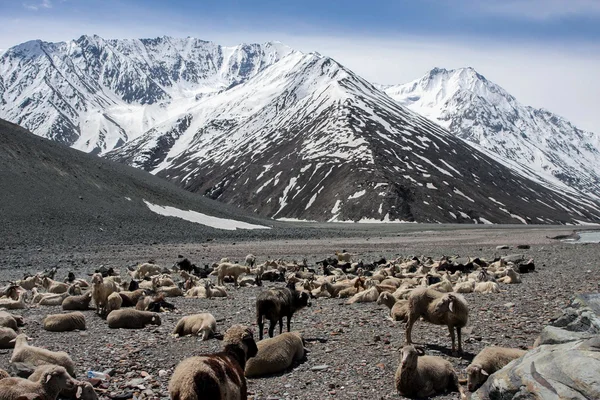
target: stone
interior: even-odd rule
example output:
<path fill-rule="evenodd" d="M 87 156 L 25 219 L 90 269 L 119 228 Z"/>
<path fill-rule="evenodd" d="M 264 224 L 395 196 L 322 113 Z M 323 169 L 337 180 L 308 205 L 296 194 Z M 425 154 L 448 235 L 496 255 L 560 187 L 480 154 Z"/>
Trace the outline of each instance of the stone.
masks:
<path fill-rule="evenodd" d="M 520 262 L 524 261 L 525 257 L 523 254 L 513 254 L 509 255 L 502 257 L 506 262 L 511 262 L 517 264 Z"/>
<path fill-rule="evenodd" d="M 519 244 L 521 245 L 517 245 L 517 249 L 530 249 L 530 245 L 524 244 Z"/>
<path fill-rule="evenodd" d="M 511 248 L 507 245 L 498 245 L 500 246 L 496 246 L 496 250 L 506 250 Z"/>
<path fill-rule="evenodd" d="M 318 365 L 311 368 L 312 371 L 323 371 L 329 368 L 329 366 L 327 365 Z"/>

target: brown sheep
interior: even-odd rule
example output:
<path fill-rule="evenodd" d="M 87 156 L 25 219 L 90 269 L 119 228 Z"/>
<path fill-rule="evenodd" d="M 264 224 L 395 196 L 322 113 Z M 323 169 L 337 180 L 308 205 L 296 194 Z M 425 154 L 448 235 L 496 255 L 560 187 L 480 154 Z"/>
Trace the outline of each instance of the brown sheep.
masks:
<path fill-rule="evenodd" d="M 255 356 L 258 350 L 251 330 L 243 325 L 234 325 L 226 331 L 223 341 L 224 348 L 222 352 L 209 355 L 188 358 L 182 361 L 176 368 L 169 383 L 169 392 L 172 400 L 196 400 L 200 399 L 247 400 L 247 385 L 244 370 L 248 359 Z"/>
<path fill-rule="evenodd" d="M 98 398 L 93 387 L 89 382 L 76 380 L 71 377 L 74 381 L 74 386 L 69 389 L 65 389 L 60 392 L 60 397 L 63 397 L 71 399 L 84 400 L 98 400 Z M 43 365 L 37 367 L 31 375 L 27 379 L 33 382 L 41 382 L 44 375 L 55 367 L 54 365 Z"/>
<path fill-rule="evenodd" d="M 48 331 L 57 332 L 63 332 L 77 330 L 86 330 L 86 323 L 84 313 L 78 312 L 71 312 L 73 313 L 48 315 L 43 321 L 43 328 Z"/>
<path fill-rule="evenodd" d="M 92 292 L 88 290 L 85 294 L 77 296 L 70 296 L 64 299 L 61 305 L 63 310 L 73 310 L 84 311 L 90 309 L 89 305 L 92 299 Z"/>
<path fill-rule="evenodd" d="M 0 327 L 5 327 L 13 329 L 14 331 L 18 331 L 18 327 L 24 326 L 24 321 L 22 316 L 17 315 L 13 315 L 5 311 L 0 311 Z"/>
<path fill-rule="evenodd" d="M 109 328 L 140 329 L 144 328 L 147 324 L 157 325 L 161 326 L 161 320 L 159 315 L 155 312 L 141 311 L 133 309 L 119 309 L 111 312 L 107 317 L 107 321 Z"/>
<path fill-rule="evenodd" d="M 483 349 L 472 361 L 470 365 L 466 368 L 468 387 L 469 391 L 474 391 L 486 381 L 490 375 L 501 369 L 513 360 L 521 357 L 525 355 L 526 351 L 518 349 L 491 346 Z"/>
<path fill-rule="evenodd" d="M 75 382 L 63 367 L 54 365 L 48 367 L 37 382 L 21 378 L 7 378 L 0 380 L 0 399 L 5 400 L 18 400 L 23 398 L 22 396 L 27 395 L 29 399 L 52 400 L 56 399 L 61 391 L 66 390 L 72 390 L 75 386 Z"/>
<path fill-rule="evenodd" d="M 216 331 L 216 321 L 213 315 L 209 313 L 202 313 L 193 315 L 186 316 L 180 319 L 175 328 L 172 334 L 180 336 L 191 335 L 202 335 L 202 340 L 204 341 L 209 339 Z"/>
<path fill-rule="evenodd" d="M 273 374 L 284 371 L 292 366 L 293 362 L 304 358 L 305 354 L 305 350 L 302 337 L 299 332 L 287 332 L 272 338 L 265 339 L 257 343 L 258 351 L 255 357 L 248 360 L 245 369 L 245 373 L 246 377 L 255 377 Z"/>

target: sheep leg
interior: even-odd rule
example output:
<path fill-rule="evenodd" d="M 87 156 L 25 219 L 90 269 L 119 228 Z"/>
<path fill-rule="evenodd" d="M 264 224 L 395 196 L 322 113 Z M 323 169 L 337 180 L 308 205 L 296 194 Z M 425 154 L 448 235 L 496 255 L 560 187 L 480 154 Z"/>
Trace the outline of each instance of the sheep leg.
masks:
<path fill-rule="evenodd" d="M 461 327 L 456 327 L 457 332 L 458 346 L 458 350 L 461 355 L 463 351 L 462 348 L 462 344 L 461 331 Z"/>
<path fill-rule="evenodd" d="M 282 334 L 283 328 L 283 315 L 279 320 L 279 324 L 280 334 Z M 289 320 L 288 318 L 288 322 L 289 324 Z"/>
<path fill-rule="evenodd" d="M 287 332 L 290 332 L 291 328 L 291 317 L 289 314 L 287 317 Z"/>
<path fill-rule="evenodd" d="M 405 336 L 405 340 L 406 344 L 412 344 L 411 336 L 412 328 L 416 320 L 411 316 L 409 316 L 408 321 L 406 327 Z"/>
<path fill-rule="evenodd" d="M 274 330 L 276 322 L 276 320 L 270 320 L 269 331 L 269 337 L 271 337 L 271 339 L 274 335 Z"/>
<path fill-rule="evenodd" d="M 452 342 L 452 353 L 455 354 L 456 352 L 455 342 L 455 338 L 454 327 L 452 326 L 448 326 L 448 327 L 450 334 Z"/>
<path fill-rule="evenodd" d="M 264 325 L 263 316 L 259 314 L 259 315 L 257 318 L 257 323 L 259 330 L 259 340 L 262 340 L 263 338 L 263 329 Z"/>

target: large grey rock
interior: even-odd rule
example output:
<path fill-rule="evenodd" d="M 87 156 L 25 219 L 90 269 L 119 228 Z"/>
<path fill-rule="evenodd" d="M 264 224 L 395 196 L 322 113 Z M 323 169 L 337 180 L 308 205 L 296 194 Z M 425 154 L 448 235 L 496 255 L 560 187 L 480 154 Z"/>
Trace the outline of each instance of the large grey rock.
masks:
<path fill-rule="evenodd" d="M 491 375 L 485 384 L 473 394 L 472 399 L 477 400 L 492 399 L 496 400 L 551 399 L 600 399 L 600 335 L 591 339 L 583 340 L 556 345 L 544 345 L 530 351 L 523 357 L 512 362 L 502 369 Z"/>

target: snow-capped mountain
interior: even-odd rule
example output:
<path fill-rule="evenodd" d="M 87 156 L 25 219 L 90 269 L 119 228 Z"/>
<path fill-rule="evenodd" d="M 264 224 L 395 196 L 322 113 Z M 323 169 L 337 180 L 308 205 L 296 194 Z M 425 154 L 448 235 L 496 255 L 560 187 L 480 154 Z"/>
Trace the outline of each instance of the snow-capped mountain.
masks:
<path fill-rule="evenodd" d="M 491 82 L 471 68 L 448 70 L 435 68 L 420 79 L 405 84 L 390 86 L 378 86 L 390 96 L 404 106 L 430 119 L 480 150 L 487 152 L 521 173 L 560 187 L 566 186 L 600 196 L 600 136 L 581 130 L 568 121 L 546 110 L 522 105 L 501 87 Z"/>
<path fill-rule="evenodd" d="M 169 37 L 135 40 L 106 40 L 96 36 L 83 36 L 70 42 L 49 43 L 38 40 L 27 42 L 9 49 L 0 56 L 0 117 L 16 123 L 41 136 L 55 140 L 81 150 L 101 154 L 137 137 L 147 130 L 177 114 L 191 103 L 208 94 L 224 90 L 245 81 L 293 50 L 278 43 L 271 43 L 225 47 L 194 38 L 178 39 Z"/>
<path fill-rule="evenodd" d="M 117 161 L 124 162 L 170 180 L 187 189 L 268 217 L 328 221 L 402 221 L 492 223 L 575 223 L 600 221 L 600 206 L 572 191 L 549 188 L 530 180 L 475 149 L 436 124 L 398 104 L 382 91 L 330 58 L 315 53 L 303 54 L 276 43 L 225 48 L 195 39 L 104 40 L 97 37 L 83 37 L 74 42 L 54 44 L 31 42 L 12 48 L 0 57 L 1 114 L 23 125 L 40 121 L 34 132 Z"/>

